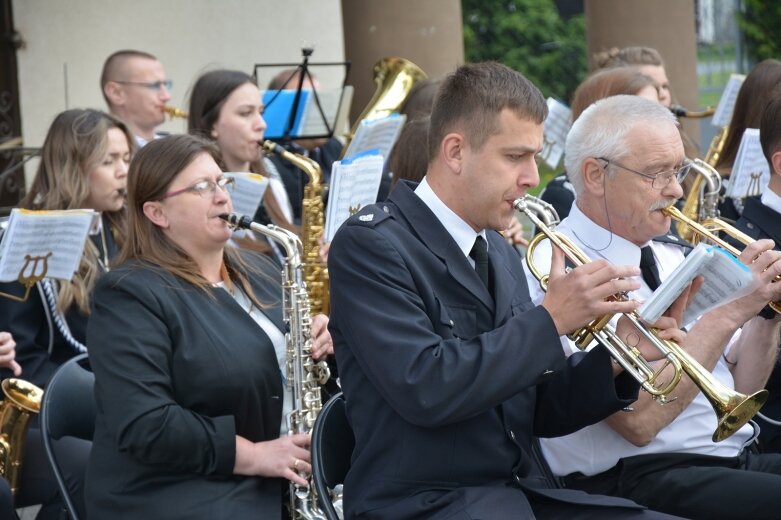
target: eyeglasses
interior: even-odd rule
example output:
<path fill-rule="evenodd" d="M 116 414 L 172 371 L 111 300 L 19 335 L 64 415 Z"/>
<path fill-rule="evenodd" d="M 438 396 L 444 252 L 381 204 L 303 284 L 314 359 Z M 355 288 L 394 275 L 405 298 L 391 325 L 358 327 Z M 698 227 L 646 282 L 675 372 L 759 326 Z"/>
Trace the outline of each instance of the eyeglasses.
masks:
<path fill-rule="evenodd" d="M 232 177 L 224 177 L 216 181 L 204 180 L 185 188 L 166 193 L 160 200 L 163 200 L 188 192 L 194 193 L 199 195 L 203 198 L 205 198 L 207 194 L 213 197 L 218 187 L 224 191 L 229 193 L 233 191 L 235 184 L 235 179 Z"/>
<path fill-rule="evenodd" d="M 640 172 L 627 167 L 603 157 L 599 157 L 596 159 L 605 161 L 606 165 L 612 164 L 617 167 L 630 172 L 652 180 L 652 187 L 658 190 L 662 190 L 674 179 L 681 185 L 691 169 L 692 163 L 687 158 L 679 169 L 661 172 L 654 175 Z"/>
<path fill-rule="evenodd" d="M 172 88 L 173 83 L 171 79 L 147 83 L 143 82 L 121 81 L 115 81 L 115 83 L 124 85 L 141 86 L 145 87 L 150 90 L 156 92 L 160 91 L 164 86 L 169 92 Z"/>

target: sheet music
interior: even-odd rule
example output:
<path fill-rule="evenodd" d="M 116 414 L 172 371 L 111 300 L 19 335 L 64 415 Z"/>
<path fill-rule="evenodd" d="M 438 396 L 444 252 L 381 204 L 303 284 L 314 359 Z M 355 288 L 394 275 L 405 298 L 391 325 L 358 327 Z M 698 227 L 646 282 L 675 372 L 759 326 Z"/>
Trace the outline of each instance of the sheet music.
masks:
<path fill-rule="evenodd" d="M 684 312 L 682 325 L 687 325 L 706 312 L 745 295 L 751 290 L 753 275 L 749 268 L 728 252 L 720 247 L 700 243 L 638 310 L 638 314 L 646 321 L 653 323 L 663 314 L 696 276 L 702 275 L 704 279 L 703 284 Z"/>
<path fill-rule="evenodd" d="M 99 214 L 91 210 L 33 211 L 14 208 L 11 213 L 7 228 L 0 242 L 0 281 L 8 282 L 17 280 L 23 267 L 26 275 L 41 274 L 45 263 L 47 267 L 46 277 L 67 280 L 72 278 L 78 267 L 89 231 Z M 30 261 L 25 257 L 31 257 Z"/>
<path fill-rule="evenodd" d="M 726 184 L 725 196 L 732 198 L 742 198 L 759 195 L 763 192 L 769 182 L 771 173 L 768 163 L 763 153 L 760 140 L 759 129 L 749 129 L 745 130 L 741 140 L 730 177 Z"/>
<path fill-rule="evenodd" d="M 234 212 L 253 218 L 260 204 L 264 194 L 269 184 L 269 179 L 261 175 L 252 173 L 240 172 L 225 172 L 224 175 L 235 179 L 235 187 L 233 191 L 230 195 Z"/>
<path fill-rule="evenodd" d="M 549 112 L 544 124 L 544 140 L 543 149 L 540 155 L 544 162 L 553 169 L 557 168 L 564 152 L 564 147 L 567 135 L 571 126 L 571 110 L 565 105 L 550 96 L 547 100 L 547 104 Z"/>
<path fill-rule="evenodd" d="M 746 76 L 741 74 L 732 74 L 729 79 L 725 87 L 711 121 L 712 125 L 718 128 L 726 127 L 730 122 L 739 91 Z"/>
<path fill-rule="evenodd" d="M 329 243 L 340 226 L 353 214 L 363 207 L 375 202 L 380 184 L 384 162 L 384 158 L 376 149 L 350 159 L 334 162 L 332 167 L 330 192 L 325 224 L 324 237 L 325 242 Z"/>
<path fill-rule="evenodd" d="M 393 114 L 384 118 L 368 121 L 362 121 L 357 130 L 344 156 L 346 158 L 352 158 L 370 150 L 376 149 L 383 158 L 387 158 L 400 133 L 403 126 L 406 121 L 406 115 Z"/>
<path fill-rule="evenodd" d="M 323 112 L 329 125 L 336 125 L 340 115 L 340 99 L 345 106 L 350 104 L 343 102 L 344 95 L 347 91 L 339 88 L 333 89 L 318 90 L 317 93 Z M 301 135 L 307 136 L 322 135 L 330 133 L 318 109 L 314 96 L 310 96 L 304 111 L 301 128 Z M 330 129 L 335 133 L 339 133 L 339 129 L 334 126 Z"/>

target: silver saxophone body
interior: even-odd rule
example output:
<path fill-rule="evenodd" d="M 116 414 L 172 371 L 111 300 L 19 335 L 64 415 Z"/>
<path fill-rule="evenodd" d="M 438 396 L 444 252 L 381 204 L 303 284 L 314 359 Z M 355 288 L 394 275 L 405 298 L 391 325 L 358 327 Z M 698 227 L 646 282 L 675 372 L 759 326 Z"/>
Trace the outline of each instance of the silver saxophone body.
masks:
<path fill-rule="evenodd" d="M 286 386 L 292 392 L 293 405 L 292 410 L 286 418 L 289 434 L 305 433 L 311 434 L 316 419 L 322 407 L 320 388 L 330 377 L 329 368 L 324 361 L 314 362 L 310 356 L 312 343 L 310 305 L 304 275 L 304 265 L 301 260 L 303 247 L 300 239 L 295 233 L 274 225 L 265 226 L 251 221 L 248 217 L 235 214 L 221 216 L 232 226 L 252 230 L 278 243 L 287 252 L 282 273 L 282 301 L 283 319 L 286 326 Z M 293 520 L 325 520 L 325 515 L 318 509 L 317 500 L 311 476 L 301 475 L 309 480 L 309 487 L 290 483 L 290 513 Z"/>

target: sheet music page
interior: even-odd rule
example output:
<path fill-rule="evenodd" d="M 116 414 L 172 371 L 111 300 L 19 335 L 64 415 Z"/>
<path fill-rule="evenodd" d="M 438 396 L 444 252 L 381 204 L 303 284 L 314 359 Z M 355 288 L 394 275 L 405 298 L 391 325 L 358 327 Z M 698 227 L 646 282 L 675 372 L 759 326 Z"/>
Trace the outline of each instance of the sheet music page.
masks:
<path fill-rule="evenodd" d="M 369 121 L 362 121 L 344 156 L 347 159 L 355 157 L 364 152 L 376 149 L 383 158 L 387 158 L 400 133 L 403 126 L 406 121 L 406 115 L 393 114 L 385 118 Z"/>
<path fill-rule="evenodd" d="M 540 155 L 544 162 L 553 169 L 557 168 L 564 152 L 564 147 L 567 135 L 571 126 L 571 110 L 564 104 L 550 97 L 546 100 L 549 112 L 544 124 L 544 140 L 543 149 Z"/>
<path fill-rule="evenodd" d="M 233 191 L 230 195 L 234 212 L 253 218 L 260 204 L 264 194 L 269 184 L 269 179 L 261 175 L 252 173 L 240 172 L 225 172 L 224 175 L 235 179 L 235 187 Z"/>
<path fill-rule="evenodd" d="M 324 135 L 328 133 L 328 129 L 325 124 L 318 108 L 314 95 L 310 95 L 305 108 L 299 135 L 307 136 Z M 334 89 L 329 89 L 317 90 L 317 94 L 325 117 L 328 124 L 332 126 L 333 133 L 338 133 L 338 129 L 334 126 L 338 118 L 338 113 L 343 93 L 339 87 Z"/>
<path fill-rule="evenodd" d="M 339 227 L 353 214 L 362 208 L 375 202 L 380 185 L 384 161 L 384 157 L 374 150 L 353 158 L 333 163 L 330 192 L 325 224 L 324 237 L 325 242 L 330 243 Z"/>
<path fill-rule="evenodd" d="M 235 187 L 233 191 L 230 195 L 234 212 L 243 215 L 253 218 L 262 200 L 264 194 L 269 184 L 269 179 L 261 175 L 252 173 L 242 172 L 225 172 L 224 175 L 235 179 Z M 237 229 L 233 231 L 233 236 L 240 238 L 246 236 L 246 230 Z"/>
<path fill-rule="evenodd" d="M 100 215 L 91 210 L 33 211 L 14 208 L 11 213 L 8 226 L 0 242 L 0 281 L 8 282 L 17 280 L 23 267 L 26 275 L 41 274 L 46 266 L 46 277 L 67 280 L 71 279 L 78 267 L 84 248 L 87 235 L 95 219 Z"/>
<path fill-rule="evenodd" d="M 745 295 L 751 288 L 753 276 L 749 268 L 728 252 L 720 247 L 700 243 L 638 310 L 638 314 L 647 322 L 655 322 L 697 275 L 702 275 L 704 279 L 703 284 L 684 312 L 683 325 L 688 324 L 706 312 Z"/>
<path fill-rule="evenodd" d="M 732 74 L 729 79 L 725 87 L 716 109 L 712 118 L 711 123 L 714 127 L 721 128 L 727 126 L 730 122 L 738 93 L 746 76 L 741 74 Z"/>
<path fill-rule="evenodd" d="M 748 196 L 760 195 L 764 190 L 769 182 L 771 176 L 769 165 L 763 153 L 760 140 L 759 129 L 747 128 L 741 140 L 730 177 L 726 184 L 725 196 L 732 198 L 744 198 Z"/>

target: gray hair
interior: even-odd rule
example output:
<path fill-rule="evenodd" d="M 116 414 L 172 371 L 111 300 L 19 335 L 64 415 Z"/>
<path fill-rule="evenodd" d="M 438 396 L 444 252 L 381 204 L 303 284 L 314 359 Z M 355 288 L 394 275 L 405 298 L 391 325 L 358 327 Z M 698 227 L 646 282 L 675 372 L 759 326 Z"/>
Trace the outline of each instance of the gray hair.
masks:
<path fill-rule="evenodd" d="M 620 160 L 632 153 L 625 144 L 629 131 L 637 125 L 671 123 L 677 126 L 675 116 L 663 105 L 638 96 L 630 95 L 619 95 L 602 99 L 589 106 L 572 125 L 565 144 L 565 166 L 567 174 L 577 194 L 582 194 L 584 187 L 582 176 L 582 167 L 587 158 L 608 157 L 613 160 Z"/>

